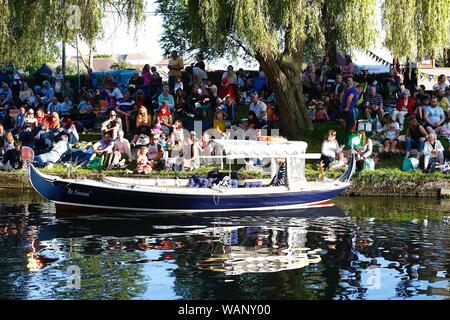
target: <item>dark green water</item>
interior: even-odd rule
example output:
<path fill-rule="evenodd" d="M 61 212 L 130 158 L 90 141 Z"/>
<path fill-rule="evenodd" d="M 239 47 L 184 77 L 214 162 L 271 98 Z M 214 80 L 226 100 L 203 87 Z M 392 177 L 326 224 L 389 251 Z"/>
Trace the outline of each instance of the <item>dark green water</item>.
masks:
<path fill-rule="evenodd" d="M 0 299 L 353 299 L 448 299 L 450 295 L 450 201 L 424 199 L 338 198 L 335 207 L 285 213 L 277 212 L 254 215 L 245 214 L 173 215 L 137 215 L 133 214 L 77 216 L 60 216 L 55 214 L 55 207 L 31 192 L 20 194 L 16 191 L 0 192 Z"/>

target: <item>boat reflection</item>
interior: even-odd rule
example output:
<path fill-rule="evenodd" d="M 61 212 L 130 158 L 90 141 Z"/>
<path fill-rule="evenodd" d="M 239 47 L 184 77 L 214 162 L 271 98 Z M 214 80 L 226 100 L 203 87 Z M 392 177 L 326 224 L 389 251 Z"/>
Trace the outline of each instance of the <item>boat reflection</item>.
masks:
<path fill-rule="evenodd" d="M 320 254 L 321 249 L 312 250 L 306 247 L 307 223 L 300 227 L 275 228 L 261 227 L 230 227 L 210 228 L 194 231 L 191 233 L 200 234 L 209 239 L 213 239 L 214 244 L 210 255 L 202 258 L 196 265 L 199 269 L 219 272 L 223 272 L 227 275 L 238 275 L 246 273 L 266 273 L 297 269 L 302 268 L 312 263 L 319 263 L 321 260 Z"/>

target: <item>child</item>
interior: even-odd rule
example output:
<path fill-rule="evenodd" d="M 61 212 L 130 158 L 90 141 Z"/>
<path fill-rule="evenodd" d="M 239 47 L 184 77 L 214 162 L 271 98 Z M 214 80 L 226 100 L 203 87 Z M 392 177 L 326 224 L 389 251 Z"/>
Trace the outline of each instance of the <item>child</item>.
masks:
<path fill-rule="evenodd" d="M 320 122 L 329 121 L 330 119 L 325 109 L 324 104 L 323 102 L 319 101 L 316 106 L 316 108 L 315 121 Z"/>
<path fill-rule="evenodd" d="M 386 131 L 386 136 L 384 142 L 384 152 L 388 153 L 386 152 L 398 153 L 399 151 L 396 147 L 400 141 L 398 140 L 400 128 L 398 123 L 394 121 L 392 121 L 382 129 L 384 130 L 382 131 Z"/>
<path fill-rule="evenodd" d="M 222 108 L 218 107 L 216 110 L 214 117 L 213 128 L 218 130 L 222 133 L 226 132 L 226 128 L 225 113 Z"/>
<path fill-rule="evenodd" d="M 142 173 L 147 174 L 151 172 L 152 170 L 151 165 L 150 167 L 149 161 L 147 157 L 148 152 L 148 148 L 146 146 L 142 146 L 139 150 L 136 161 L 137 165 L 136 168 L 136 172 L 140 174 Z"/>

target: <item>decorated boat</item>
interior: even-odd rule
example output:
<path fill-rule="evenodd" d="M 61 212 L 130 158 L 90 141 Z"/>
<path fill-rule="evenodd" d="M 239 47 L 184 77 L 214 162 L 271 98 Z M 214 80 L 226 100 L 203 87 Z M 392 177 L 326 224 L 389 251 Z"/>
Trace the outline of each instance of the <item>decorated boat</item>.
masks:
<path fill-rule="evenodd" d="M 350 179 L 355 169 L 355 159 L 353 155 L 345 172 L 337 180 L 323 179 L 316 181 L 307 181 L 305 177 L 305 159 L 320 159 L 320 154 L 306 153 L 307 143 L 300 141 L 261 141 L 239 140 L 212 140 L 216 156 L 203 156 L 202 158 L 230 164 L 240 160 L 256 158 L 270 160 L 272 179 L 233 179 L 232 172 L 218 180 L 204 178 L 199 180 L 209 183 L 196 184 L 196 176 L 189 179 L 174 179 L 115 177 L 105 177 L 101 181 L 85 179 L 65 178 L 44 174 L 32 165 L 29 166 L 29 179 L 35 190 L 45 198 L 56 204 L 57 209 L 73 209 L 166 212 L 207 212 L 281 210 L 332 205 L 329 201 L 350 186 Z M 280 167 L 284 167 L 285 177 L 281 183 L 273 184 L 280 172 Z"/>

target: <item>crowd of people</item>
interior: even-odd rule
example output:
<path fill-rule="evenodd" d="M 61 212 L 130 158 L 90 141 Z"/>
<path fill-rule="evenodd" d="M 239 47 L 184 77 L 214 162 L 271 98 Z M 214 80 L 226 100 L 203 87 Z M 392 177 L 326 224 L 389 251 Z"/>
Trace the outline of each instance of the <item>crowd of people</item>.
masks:
<path fill-rule="evenodd" d="M 309 65 L 302 76 L 307 85 L 305 91 L 310 97 L 310 107 L 314 113 L 313 117 L 316 122 L 338 121 L 344 131 L 343 145 L 336 143 L 336 132 L 330 129 L 322 144 L 322 159 L 324 169 L 339 168 L 345 165 L 344 149 L 355 149 L 357 156 L 357 169 L 374 169 L 375 163 L 399 153 L 405 154 L 404 170 L 417 169 L 421 168 L 427 172 L 434 171 L 437 165 L 443 165 L 445 160 L 445 151 L 440 140 L 450 138 L 449 116 L 450 98 L 450 84 L 444 74 L 440 76 L 432 91 L 427 93 L 423 84 L 417 89 L 414 83 L 407 83 L 403 76 L 404 71 L 398 62 L 394 59 L 387 79 L 383 79 L 384 84 L 369 80 L 367 67 L 362 68 L 358 83 L 354 82 L 355 72 L 351 59 L 347 55 L 347 65 L 332 69 L 324 62 L 318 66 L 318 73 L 315 72 L 315 66 Z M 333 85 L 326 85 L 332 71 L 334 78 Z M 387 93 L 383 99 L 382 91 L 387 87 Z"/>
<path fill-rule="evenodd" d="M 228 129 L 252 129 L 271 128 L 279 118 L 275 108 L 276 100 L 269 83 L 258 84 L 258 80 L 265 77 L 262 71 L 256 79 L 240 68 L 237 73 L 230 64 L 217 83 L 208 77 L 202 55 L 197 53 L 194 62 L 186 66 L 183 57 L 172 51 L 168 66 L 169 72 L 168 83 L 164 84 L 156 67 L 146 64 L 141 71 L 135 71 L 126 85 L 118 84 L 109 72 L 100 80 L 91 69 L 83 76 L 81 88 L 76 91 L 66 82 L 59 66 L 50 79 L 31 87 L 25 80 L 23 71 L 17 68 L 11 73 L 4 69 L 0 71 L 0 165 L 16 169 L 21 167 L 21 149 L 26 146 L 34 150 L 34 164 L 40 167 L 47 167 L 60 162 L 75 162 L 84 164 L 89 168 L 128 168 L 130 162 L 134 162 L 137 174 L 161 169 L 190 170 L 197 168 L 205 161 L 199 155 L 211 155 L 211 134 L 205 130 L 213 128 L 215 137 L 225 137 Z M 385 83 L 389 89 L 386 96 L 381 83 L 370 79 L 367 67 L 358 76 L 349 55 L 344 66 L 330 67 L 326 59 L 317 65 L 308 65 L 302 76 L 304 93 L 312 113 L 313 122 L 341 123 L 345 138 L 341 145 L 336 140 L 337 131 L 330 129 L 323 141 L 321 159 L 326 170 L 343 167 L 348 157 L 346 150 L 353 149 L 357 151 L 358 169 L 373 169 L 379 160 L 403 151 L 406 158 L 421 160 L 423 170 L 430 171 L 434 163 L 444 163 L 444 149 L 440 140 L 450 136 L 449 114 L 450 86 L 443 74 L 429 95 L 423 86 L 417 89 L 405 81 L 399 61 L 394 61 Z M 102 139 L 90 146 L 84 146 L 80 140 L 80 134 L 86 131 L 99 132 Z M 186 128 L 196 120 L 203 122 L 202 135 Z"/>
<path fill-rule="evenodd" d="M 1 70 L 0 109 L 0 165 L 5 168 L 17 169 L 22 167 L 21 154 L 22 147 L 28 147 L 34 150 L 34 164 L 39 167 L 50 167 L 57 163 L 74 162 L 95 169 L 129 168 L 130 161 L 135 163 L 135 172 L 140 173 L 163 169 L 190 170 L 200 167 L 201 162 L 200 155 L 211 155 L 210 145 L 211 135 L 205 130 L 214 129 L 214 137 L 225 137 L 227 129 L 239 128 L 255 130 L 269 126 L 275 121 L 277 116 L 272 105 L 261 100 L 274 102 L 273 94 L 267 84 L 254 90 L 253 79 L 242 69 L 235 72 L 233 66 L 229 66 L 222 76 L 219 84 L 208 78 L 201 54 L 195 55 L 195 63 L 185 66 L 183 58 L 173 51 L 169 60 L 169 75 L 168 84 L 164 84 L 156 68 L 145 65 L 141 71 L 135 71 L 126 85 L 118 84 L 109 72 L 100 80 L 91 69 L 83 76 L 81 89 L 76 92 L 61 74 L 60 67 L 54 72 L 51 80 L 45 80 L 31 88 L 18 68 L 11 74 L 5 69 Z M 87 131 L 101 133 L 101 140 L 87 147 L 80 139 L 80 134 Z M 203 135 L 184 128 L 185 124 L 191 125 L 196 119 L 204 123 Z M 243 109 L 243 105 L 248 105 L 248 113 Z M 188 80 L 183 82 L 183 73 Z"/>

